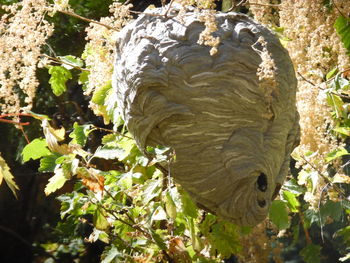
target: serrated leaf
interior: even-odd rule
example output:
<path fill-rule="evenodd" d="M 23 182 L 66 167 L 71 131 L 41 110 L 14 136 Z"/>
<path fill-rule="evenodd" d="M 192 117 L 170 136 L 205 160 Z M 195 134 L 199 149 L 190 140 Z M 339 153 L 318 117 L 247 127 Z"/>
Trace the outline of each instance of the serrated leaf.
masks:
<path fill-rule="evenodd" d="M 214 249 L 218 250 L 221 255 L 225 258 L 229 257 L 233 254 L 237 254 L 242 248 L 240 243 L 238 234 L 237 227 L 231 223 L 222 221 L 216 223 L 211 226 L 211 231 L 208 238 Z"/>
<path fill-rule="evenodd" d="M 340 202 L 334 202 L 330 200 L 328 200 L 322 207 L 321 205 L 320 214 L 322 218 L 322 223 L 325 223 L 327 219 L 328 216 L 336 221 L 338 221 L 341 219 L 342 215 L 342 206 Z"/>
<path fill-rule="evenodd" d="M 30 160 L 31 159 L 35 160 L 40 158 L 44 156 L 50 155 L 51 153 L 47 146 L 46 140 L 41 138 L 36 138 L 38 139 L 35 139 L 24 147 L 22 151 L 22 154 L 23 162 L 26 162 Z"/>
<path fill-rule="evenodd" d="M 61 66 L 50 66 L 49 69 L 49 73 L 51 76 L 49 80 L 49 82 L 51 85 L 52 90 L 55 95 L 58 96 L 62 95 L 66 90 L 66 84 L 67 80 L 72 79 L 72 76 L 69 70 Z"/>
<path fill-rule="evenodd" d="M 109 226 L 109 224 L 105 215 L 102 209 L 101 208 L 97 208 L 99 209 L 96 209 L 94 214 L 93 221 L 94 226 L 99 230 L 106 230 Z"/>
<path fill-rule="evenodd" d="M 342 42 L 347 50 L 350 51 L 350 19 L 340 15 L 336 20 L 334 26 L 337 32 L 340 37 Z"/>
<path fill-rule="evenodd" d="M 13 175 L 11 174 L 9 166 L 7 164 L 4 159 L 0 156 L 0 186 L 3 180 L 4 180 L 8 186 L 15 196 L 17 198 L 16 190 L 19 190 L 19 188 L 15 182 L 14 179 Z"/>
<path fill-rule="evenodd" d="M 117 147 L 112 147 L 105 146 L 101 147 L 98 147 L 93 156 L 94 157 L 105 159 L 119 159 L 118 157 L 123 155 L 124 151 L 121 149 Z"/>
<path fill-rule="evenodd" d="M 329 162 L 335 159 L 345 155 L 349 155 L 348 151 L 345 148 L 341 147 L 337 149 L 336 149 L 331 152 L 327 154 L 326 159 L 325 157 L 326 162 Z"/>
<path fill-rule="evenodd" d="M 55 170 L 55 172 L 54 176 L 49 179 L 49 183 L 46 186 L 44 191 L 46 195 L 48 195 L 63 187 L 63 186 L 68 179 L 65 173 L 64 172 L 63 168 L 59 168 Z"/>
<path fill-rule="evenodd" d="M 90 124 L 84 125 L 79 125 L 79 124 L 75 122 L 73 125 L 73 130 L 70 134 L 69 137 L 73 139 L 71 143 L 80 145 L 83 147 L 85 144 L 88 136 L 90 132 L 91 125 Z"/>
<path fill-rule="evenodd" d="M 309 244 L 299 252 L 305 262 L 308 263 L 320 263 L 320 256 L 321 246 L 313 244 Z"/>
<path fill-rule="evenodd" d="M 99 105 L 103 105 L 108 92 L 112 87 L 111 82 L 109 82 L 109 83 L 102 87 L 95 90 L 92 97 L 91 101 L 96 104 Z"/>
<path fill-rule="evenodd" d="M 278 229 L 285 229 L 289 227 L 290 223 L 288 215 L 287 207 L 286 203 L 280 200 L 274 200 L 271 205 L 269 213 L 269 217 L 272 222 L 276 225 Z"/>
<path fill-rule="evenodd" d="M 295 213 L 299 212 L 300 203 L 299 202 L 294 194 L 288 191 L 283 191 L 283 195 L 282 193 L 284 200 L 288 201 L 287 202 L 287 204 L 290 210 L 290 211 Z"/>
<path fill-rule="evenodd" d="M 102 255 L 103 260 L 100 262 L 103 263 L 118 262 L 117 259 L 122 257 L 122 253 L 120 253 L 118 249 L 115 247 L 113 246 L 110 248 L 107 247 L 108 250 L 105 250 Z"/>
<path fill-rule="evenodd" d="M 40 160 L 40 166 L 38 170 L 40 172 L 54 172 L 54 170 L 56 166 L 56 161 L 59 156 L 60 158 L 60 155 L 54 154 L 49 154 L 51 155 L 43 156 Z"/>

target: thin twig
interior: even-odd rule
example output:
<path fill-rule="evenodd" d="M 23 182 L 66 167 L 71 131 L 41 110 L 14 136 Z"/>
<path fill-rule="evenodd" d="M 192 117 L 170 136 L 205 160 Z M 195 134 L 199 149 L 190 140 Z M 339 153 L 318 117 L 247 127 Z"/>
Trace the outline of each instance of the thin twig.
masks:
<path fill-rule="evenodd" d="M 58 12 L 71 16 L 77 18 L 86 22 L 93 23 L 103 26 L 111 30 L 118 31 L 116 28 L 110 26 L 94 20 L 86 18 L 71 12 L 62 10 L 58 10 Z"/>
<path fill-rule="evenodd" d="M 316 86 L 316 84 L 306 78 L 299 72 L 296 73 L 305 81 L 312 85 L 312 86 Z"/>
<path fill-rule="evenodd" d="M 92 126 L 93 128 L 104 131 L 111 133 L 117 134 L 123 137 L 133 140 L 133 138 L 124 134 L 120 132 L 105 128 L 100 127 L 93 125 Z"/>
<path fill-rule="evenodd" d="M 230 7 L 227 11 L 227 12 L 231 12 L 232 11 L 236 8 L 241 6 L 244 5 L 247 0 L 241 0 L 240 2 L 236 4 L 232 3 L 231 9 Z"/>
<path fill-rule="evenodd" d="M 50 56 L 46 54 L 42 54 L 42 56 L 49 58 L 51 60 L 52 60 L 57 63 L 61 64 L 65 64 L 81 71 L 85 71 L 89 72 L 90 70 L 83 68 L 80 67 L 70 63 L 62 60 L 59 58 Z"/>

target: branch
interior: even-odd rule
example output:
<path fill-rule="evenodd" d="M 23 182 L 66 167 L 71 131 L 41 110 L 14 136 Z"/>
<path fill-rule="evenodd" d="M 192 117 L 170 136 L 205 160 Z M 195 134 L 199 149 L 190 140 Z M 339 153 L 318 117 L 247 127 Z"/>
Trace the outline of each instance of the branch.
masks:
<path fill-rule="evenodd" d="M 116 28 L 110 26 L 94 20 L 83 17 L 74 13 L 68 11 L 58 10 L 58 12 L 71 16 L 77 18 L 86 22 L 93 23 L 106 27 L 106 28 L 111 30 L 118 31 Z"/>

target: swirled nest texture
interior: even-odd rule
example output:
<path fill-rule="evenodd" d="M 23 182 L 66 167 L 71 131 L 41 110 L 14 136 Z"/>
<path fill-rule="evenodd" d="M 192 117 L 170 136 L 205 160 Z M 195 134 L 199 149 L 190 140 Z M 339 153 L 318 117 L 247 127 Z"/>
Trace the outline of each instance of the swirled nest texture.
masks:
<path fill-rule="evenodd" d="M 213 35 L 221 39 L 216 55 L 210 55 L 210 47 L 198 44 L 199 35 L 205 28 L 195 12 L 189 12 L 182 16 L 182 21 L 172 18 L 161 16 L 142 15 L 124 28 L 119 35 L 113 80 L 113 87 L 118 99 L 118 108 L 124 119 L 129 130 L 135 138 L 139 148 L 144 150 L 146 146 L 162 145 L 172 147 L 176 154 L 176 161 L 171 164 L 171 175 L 192 197 L 201 207 L 239 225 L 254 225 L 266 218 L 271 202 L 278 192 L 288 171 L 290 155 L 298 140 L 299 124 L 295 103 L 296 85 L 295 73 L 288 54 L 273 33 L 245 15 L 236 13 L 217 13 L 215 16 L 218 29 Z M 257 75 L 263 61 L 264 47 L 274 63 L 273 71 L 276 85 L 267 93 L 268 88 L 261 85 L 262 80 Z M 153 13 L 161 13 L 162 9 L 154 9 Z M 169 14 L 174 14 L 178 11 L 174 7 Z M 265 46 L 261 44 L 261 36 L 265 42 Z"/>

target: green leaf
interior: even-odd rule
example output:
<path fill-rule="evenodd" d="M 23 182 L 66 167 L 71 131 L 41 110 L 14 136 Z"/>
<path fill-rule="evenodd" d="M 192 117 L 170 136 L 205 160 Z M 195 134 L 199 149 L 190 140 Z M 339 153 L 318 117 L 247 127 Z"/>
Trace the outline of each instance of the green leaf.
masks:
<path fill-rule="evenodd" d="M 73 78 L 70 72 L 70 71 L 65 68 L 61 66 L 50 66 L 49 69 L 49 73 L 51 76 L 49 82 L 51 85 L 52 90 L 55 95 L 58 96 L 62 95 L 66 90 L 66 81 Z"/>
<path fill-rule="evenodd" d="M 96 209 L 94 214 L 93 221 L 94 226 L 99 230 L 106 230 L 109 226 L 109 224 L 101 208 L 97 208 L 99 209 Z"/>
<path fill-rule="evenodd" d="M 82 85 L 82 88 L 84 91 L 87 90 L 88 77 L 89 77 L 90 72 L 88 71 L 83 71 L 79 74 L 78 83 L 78 84 Z"/>
<path fill-rule="evenodd" d="M 332 130 L 334 131 L 347 136 L 350 136 L 350 127 L 337 127 Z"/>
<path fill-rule="evenodd" d="M 327 96 L 327 101 L 330 106 L 334 108 L 337 119 L 338 118 L 342 117 L 343 109 L 344 102 L 342 100 L 339 96 L 331 93 L 328 93 Z"/>
<path fill-rule="evenodd" d="M 103 263 L 118 262 L 120 262 L 116 260 L 122 257 L 122 255 L 118 250 L 117 248 L 112 245 L 112 247 L 107 247 L 103 253 L 101 258 L 104 259 L 100 262 Z"/>
<path fill-rule="evenodd" d="M 328 72 L 326 76 L 326 80 L 329 80 L 330 79 L 337 74 L 338 70 L 338 68 L 336 67 L 334 68 L 330 71 Z"/>
<path fill-rule="evenodd" d="M 151 235 L 153 239 L 160 249 L 165 250 L 167 249 L 166 245 L 164 241 L 160 235 L 156 232 L 153 230 L 151 230 Z"/>
<path fill-rule="evenodd" d="M 350 226 L 347 226 L 347 227 L 339 229 L 335 234 L 335 237 L 340 237 L 342 238 L 344 243 L 348 246 L 350 245 Z"/>
<path fill-rule="evenodd" d="M 51 154 L 46 156 L 45 156 L 40 159 L 40 166 L 38 170 L 40 172 L 54 172 L 54 170 L 56 166 L 56 160 L 61 156 L 57 154 Z"/>
<path fill-rule="evenodd" d="M 291 179 L 283 184 L 283 190 L 286 190 L 292 193 L 297 196 L 304 193 L 305 192 L 305 188 L 299 185 L 298 184 L 294 178 Z"/>
<path fill-rule="evenodd" d="M 66 62 L 66 64 L 64 63 L 63 62 L 62 66 L 69 70 L 75 67 L 81 68 L 82 66 L 83 68 L 84 62 L 80 58 L 70 55 L 66 55 L 68 56 L 58 56 L 61 61 Z"/>
<path fill-rule="evenodd" d="M 310 244 L 308 245 L 300 251 L 300 254 L 305 262 L 308 263 L 320 263 L 320 256 L 321 246 L 313 244 Z"/>
<path fill-rule="evenodd" d="M 118 157 L 119 156 L 123 154 L 123 150 L 117 147 L 112 147 L 105 146 L 101 147 L 98 147 L 96 151 L 95 152 L 93 157 L 95 157 L 105 159 L 117 159 Z"/>
<path fill-rule="evenodd" d="M 225 258 L 229 258 L 232 254 L 236 254 L 243 248 L 240 242 L 238 233 L 237 228 L 234 224 L 223 221 L 215 223 L 211 228 L 211 231 L 208 237 L 212 246 L 212 249 L 218 250 L 221 255 Z"/>
<path fill-rule="evenodd" d="M 331 152 L 327 154 L 326 159 L 325 157 L 326 162 L 329 162 L 335 159 L 345 155 L 349 155 L 348 151 L 345 148 L 341 147 L 337 149 L 336 149 Z"/>
<path fill-rule="evenodd" d="M 151 179 L 153 180 L 149 180 L 145 186 L 144 185 L 143 192 L 144 192 L 142 202 L 145 204 L 149 203 L 152 199 L 160 195 L 161 191 L 161 180 L 159 179 Z"/>
<path fill-rule="evenodd" d="M 179 189 L 179 192 L 181 196 L 182 210 L 182 211 L 186 217 L 187 216 L 194 218 L 197 218 L 198 214 L 198 210 L 197 207 L 192 200 L 187 192 L 181 189 Z"/>
<path fill-rule="evenodd" d="M 288 228 L 290 224 L 288 214 L 287 207 L 286 203 L 280 200 L 276 200 L 272 202 L 269 213 L 269 217 L 272 222 L 276 225 L 279 230 Z"/>
<path fill-rule="evenodd" d="M 340 15 L 336 20 L 334 26 L 337 32 L 340 37 L 342 42 L 347 50 L 350 51 L 350 19 Z"/>
<path fill-rule="evenodd" d="M 55 175 L 49 179 L 49 183 L 46 186 L 44 190 L 45 194 L 48 195 L 63 187 L 63 186 L 68 179 L 62 168 L 60 168 L 55 170 Z"/>
<path fill-rule="evenodd" d="M 40 158 L 44 156 L 50 155 L 51 153 L 47 146 L 46 140 L 41 138 L 36 138 L 38 139 L 35 139 L 30 143 L 25 146 L 22 151 L 23 162 L 26 162 L 30 160 L 31 159 L 35 160 Z"/>
<path fill-rule="evenodd" d="M 342 217 L 342 210 L 343 210 L 342 206 L 340 202 L 334 202 L 330 200 L 326 200 L 328 201 L 322 206 L 320 210 L 320 214 L 322 219 L 322 223 L 324 223 L 327 221 L 327 217 L 329 217 L 335 220 L 335 221 L 339 221 Z"/>
<path fill-rule="evenodd" d="M 111 80 L 108 84 L 102 87 L 95 90 L 92 97 L 91 101 L 96 104 L 99 105 L 103 105 L 108 92 L 112 87 L 111 82 Z"/>
<path fill-rule="evenodd" d="M 3 180 L 4 180 L 8 186 L 15 196 L 17 199 L 16 190 L 19 190 L 19 188 L 15 182 L 14 179 L 13 175 L 11 174 L 9 166 L 7 164 L 0 154 L 0 186 Z"/>
<path fill-rule="evenodd" d="M 287 202 L 287 204 L 290 210 L 290 211 L 295 213 L 299 212 L 300 203 L 299 202 L 296 197 L 296 195 L 288 191 L 283 191 L 283 195 L 282 193 L 284 200 L 288 201 Z"/>
<path fill-rule="evenodd" d="M 172 197 L 171 192 L 170 190 L 167 190 L 165 194 L 165 204 L 166 212 L 170 218 L 175 219 L 176 219 L 177 213 L 177 211 L 175 203 Z"/>
<path fill-rule="evenodd" d="M 79 125 L 76 121 L 73 126 L 73 131 L 70 133 L 69 137 L 73 139 L 72 142 L 72 143 L 82 145 L 80 146 L 84 146 L 86 142 L 88 136 L 91 130 L 90 131 L 91 126 L 90 124 L 84 125 Z"/>

